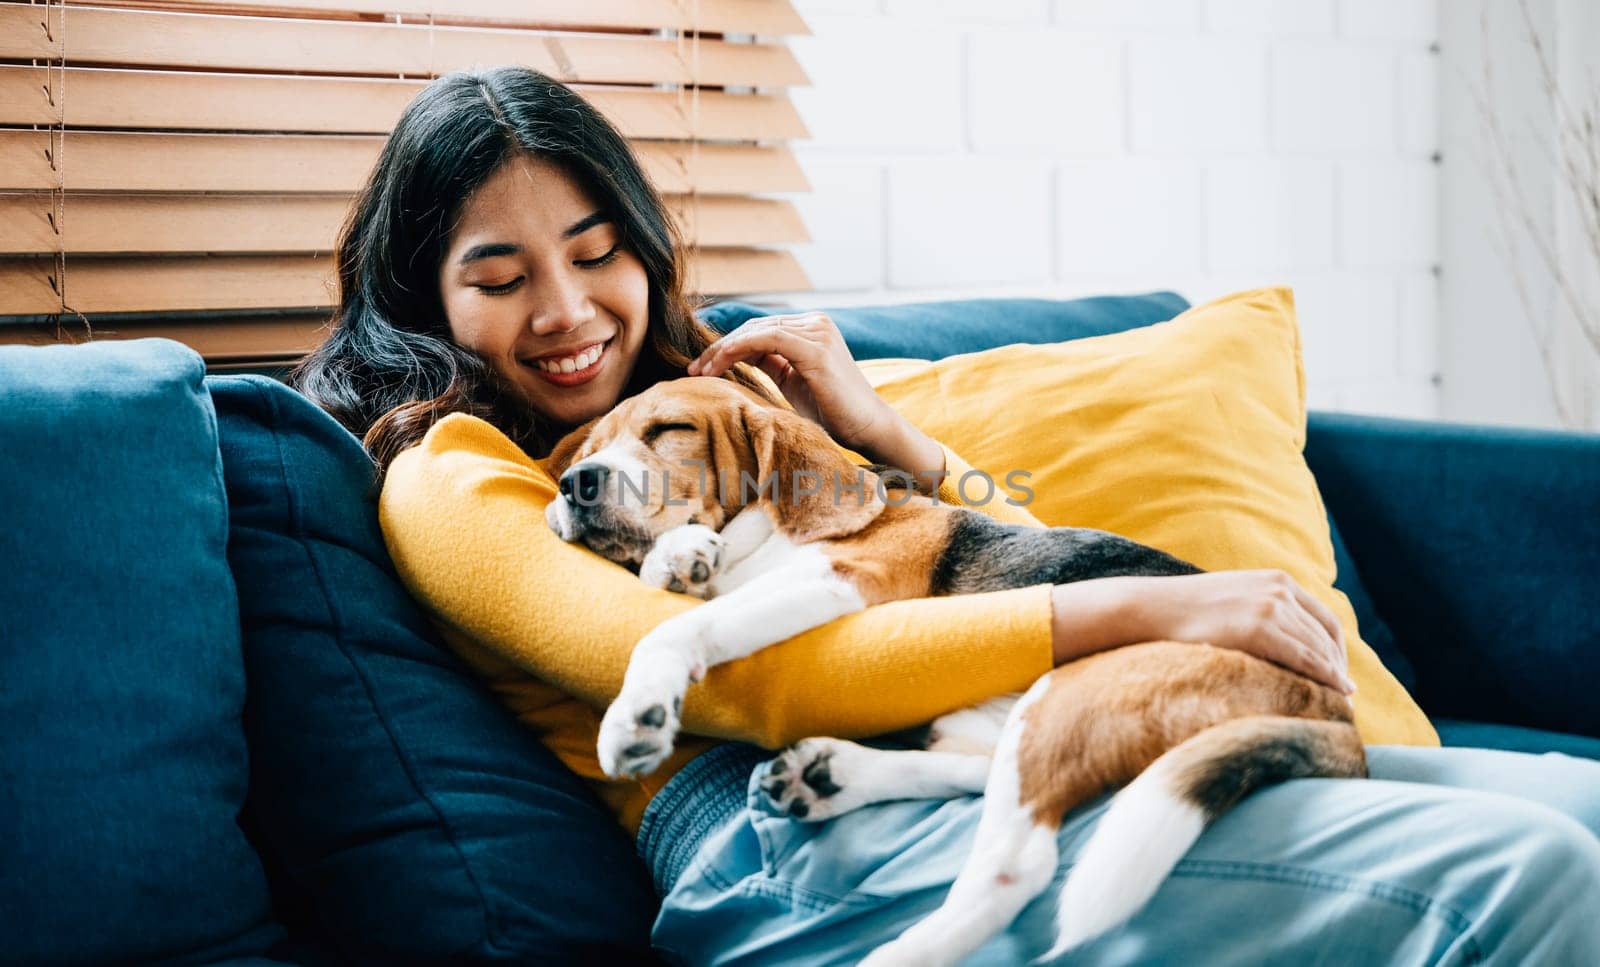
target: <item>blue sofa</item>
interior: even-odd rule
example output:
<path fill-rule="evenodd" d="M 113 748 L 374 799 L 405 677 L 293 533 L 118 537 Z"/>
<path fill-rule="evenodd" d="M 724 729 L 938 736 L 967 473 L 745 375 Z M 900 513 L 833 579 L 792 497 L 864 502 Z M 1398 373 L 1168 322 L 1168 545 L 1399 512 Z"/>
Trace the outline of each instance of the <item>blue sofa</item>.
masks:
<path fill-rule="evenodd" d="M 374 516 L 371 466 L 355 439 L 295 392 L 265 376 L 206 377 L 196 354 L 164 339 L 0 350 L 0 522 L 0 946 L 7 959 L 33 964 L 117 962 L 232 963 L 570 962 L 645 958 L 654 898 L 631 843 L 588 792 L 467 674 L 393 576 Z M 1307 453 L 1335 525 L 1341 587 L 1355 602 L 1365 636 L 1416 694 L 1447 742 L 1600 757 L 1600 712 L 1587 696 L 1600 671 L 1600 614 L 1586 602 L 1600 570 L 1600 437 L 1312 414 Z M 1065 301 L 1003 300 L 839 310 L 833 314 L 858 357 L 937 356 L 1013 342 L 1046 342 L 1111 332 L 1170 318 L 1185 307 L 1176 295 Z M 724 331 L 764 310 L 726 303 L 704 313 Z"/>

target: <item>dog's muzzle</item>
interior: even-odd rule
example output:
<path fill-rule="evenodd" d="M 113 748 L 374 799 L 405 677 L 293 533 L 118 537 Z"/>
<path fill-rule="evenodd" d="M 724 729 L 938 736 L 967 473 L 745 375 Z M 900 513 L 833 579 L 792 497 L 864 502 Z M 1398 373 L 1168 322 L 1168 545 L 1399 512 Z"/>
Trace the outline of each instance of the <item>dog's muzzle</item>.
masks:
<path fill-rule="evenodd" d="M 611 475 L 611 469 L 598 463 L 581 463 L 568 468 L 558 480 L 559 497 L 547 507 L 546 518 L 548 525 L 565 542 L 578 542 L 587 528 L 595 526 L 597 509 L 604 499 L 606 486 Z"/>

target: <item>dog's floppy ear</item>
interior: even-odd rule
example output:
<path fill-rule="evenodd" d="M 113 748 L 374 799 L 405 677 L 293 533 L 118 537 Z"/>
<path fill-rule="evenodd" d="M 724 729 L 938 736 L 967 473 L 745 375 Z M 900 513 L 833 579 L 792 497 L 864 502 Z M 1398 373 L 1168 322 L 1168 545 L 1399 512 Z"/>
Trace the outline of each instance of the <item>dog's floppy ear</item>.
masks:
<path fill-rule="evenodd" d="M 594 418 L 574 429 L 559 440 L 543 462 L 546 470 L 554 478 L 558 480 L 574 461 L 577 454 L 603 416 Z"/>
<path fill-rule="evenodd" d="M 856 533 L 873 521 L 885 506 L 878 493 L 878 477 L 852 464 L 819 426 L 804 417 L 783 409 L 746 405 L 741 418 L 754 455 L 757 483 L 762 499 L 769 501 L 776 528 L 795 543 L 842 538 Z"/>

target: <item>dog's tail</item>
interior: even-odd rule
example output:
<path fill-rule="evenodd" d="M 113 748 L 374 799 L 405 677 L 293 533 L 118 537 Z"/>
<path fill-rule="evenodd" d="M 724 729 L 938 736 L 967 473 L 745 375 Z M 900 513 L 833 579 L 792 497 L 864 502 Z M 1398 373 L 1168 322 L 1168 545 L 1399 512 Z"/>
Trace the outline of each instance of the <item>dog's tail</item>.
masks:
<path fill-rule="evenodd" d="M 1121 924 L 1142 908 L 1207 825 L 1262 786 L 1302 777 L 1361 777 L 1367 775 L 1363 745 L 1353 725 L 1345 722 L 1256 715 L 1224 722 L 1198 733 L 1163 754 L 1114 797 L 1082 851 L 1058 898 L 1058 939 L 1046 961 Z"/>

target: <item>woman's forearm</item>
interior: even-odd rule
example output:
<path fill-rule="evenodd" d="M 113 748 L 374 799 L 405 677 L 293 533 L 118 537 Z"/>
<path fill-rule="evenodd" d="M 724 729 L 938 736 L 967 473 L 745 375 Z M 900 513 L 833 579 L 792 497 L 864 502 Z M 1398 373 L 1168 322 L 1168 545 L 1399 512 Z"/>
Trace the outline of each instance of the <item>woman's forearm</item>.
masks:
<path fill-rule="evenodd" d="M 1137 578 L 1111 577 L 1058 585 L 1052 589 L 1052 649 L 1055 664 L 1061 665 L 1101 651 L 1152 639 L 1149 623 L 1137 605 Z"/>
<path fill-rule="evenodd" d="M 925 494 L 937 491 L 947 469 L 944 448 L 908 421 L 895 412 L 881 435 L 862 448 L 864 455 L 878 463 L 905 471 L 910 474 L 917 490 Z"/>

